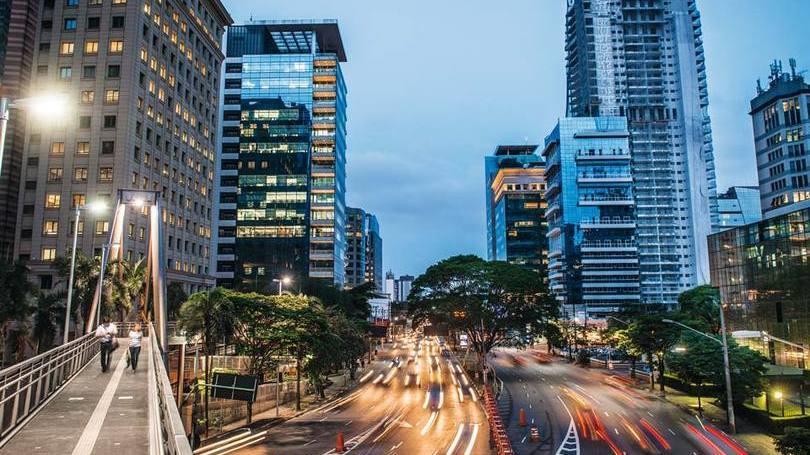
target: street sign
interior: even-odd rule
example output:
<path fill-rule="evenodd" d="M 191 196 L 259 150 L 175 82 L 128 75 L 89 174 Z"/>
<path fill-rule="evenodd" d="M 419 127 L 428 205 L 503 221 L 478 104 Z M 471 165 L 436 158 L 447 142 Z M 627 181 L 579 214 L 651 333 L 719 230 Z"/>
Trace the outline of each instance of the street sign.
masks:
<path fill-rule="evenodd" d="M 214 373 L 213 380 L 211 386 L 211 393 L 213 397 L 227 399 L 254 402 L 256 396 L 258 381 L 257 376 L 231 374 L 225 373 Z"/>

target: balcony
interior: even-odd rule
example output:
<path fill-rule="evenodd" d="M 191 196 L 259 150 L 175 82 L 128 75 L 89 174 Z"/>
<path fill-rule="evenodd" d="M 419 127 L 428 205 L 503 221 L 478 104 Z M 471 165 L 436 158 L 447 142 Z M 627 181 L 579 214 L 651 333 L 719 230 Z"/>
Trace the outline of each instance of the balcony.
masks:
<path fill-rule="evenodd" d="M 579 197 L 579 206 L 632 206 L 634 203 L 634 199 L 629 196 L 594 195 L 583 195 Z"/>
<path fill-rule="evenodd" d="M 558 226 L 554 226 L 556 227 L 551 228 L 546 235 L 546 237 L 554 237 L 559 236 L 561 232 L 561 228 Z"/>
<path fill-rule="evenodd" d="M 633 179 L 629 173 L 592 173 L 580 172 L 577 177 L 577 182 L 582 183 L 632 183 Z"/>
<path fill-rule="evenodd" d="M 311 166 L 311 173 L 313 177 L 332 177 L 335 175 L 335 171 L 332 166 L 316 165 Z M 322 151 L 317 153 L 323 153 Z"/>
<path fill-rule="evenodd" d="M 632 217 L 603 217 L 601 218 L 584 219 L 580 221 L 580 227 L 587 229 L 631 229 L 636 227 L 636 223 Z"/>
<path fill-rule="evenodd" d="M 576 160 L 580 161 L 587 160 L 630 160 L 631 157 L 630 153 L 624 152 L 604 152 L 600 153 L 597 151 L 592 152 L 588 151 L 579 151 L 576 155 Z"/>
<path fill-rule="evenodd" d="M 580 246 L 582 252 L 600 252 L 623 251 L 637 251 L 637 247 L 635 241 L 625 240 L 604 240 L 600 241 L 584 241 Z"/>
<path fill-rule="evenodd" d="M 309 256 L 310 260 L 334 260 L 334 252 L 330 251 L 324 251 L 316 250 L 314 251 L 310 251 Z"/>

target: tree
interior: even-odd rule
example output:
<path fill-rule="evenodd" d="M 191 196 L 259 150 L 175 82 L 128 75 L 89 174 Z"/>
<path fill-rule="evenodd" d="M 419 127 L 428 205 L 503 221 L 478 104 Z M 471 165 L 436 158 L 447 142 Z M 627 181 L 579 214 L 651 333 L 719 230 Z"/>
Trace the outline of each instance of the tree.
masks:
<path fill-rule="evenodd" d="M 676 352 L 669 356 L 669 367 L 680 379 L 697 387 L 698 410 L 702 415 L 702 394 L 703 386 L 716 380 L 718 371 L 722 372 L 723 366 L 721 347 L 716 343 L 702 336 L 689 332 L 683 332 L 681 342 L 685 345 L 683 352 Z"/>
<path fill-rule="evenodd" d="M 12 322 L 25 320 L 34 312 L 29 300 L 30 294 L 34 292 L 34 287 L 28 279 L 29 269 L 22 263 L 10 263 L 0 262 L 0 311 L 0 332 L 2 336 L 4 353 L 3 358 L 4 362 L 11 360 L 11 354 L 18 350 L 13 346 L 20 346 L 18 336 L 12 336 L 10 327 Z M 10 348 L 7 353 L 6 348 Z"/>
<path fill-rule="evenodd" d="M 555 346 L 557 348 L 562 348 L 564 343 L 564 339 L 562 331 L 559 325 L 555 323 L 547 323 L 543 329 L 542 335 L 546 339 L 547 345 L 547 350 L 550 354 Z"/>
<path fill-rule="evenodd" d="M 719 306 L 720 298 L 718 289 L 709 285 L 702 285 L 681 293 L 678 298 L 678 319 L 690 326 L 701 331 L 716 334 L 720 334 L 720 329 Z"/>
<path fill-rule="evenodd" d="M 810 455 L 810 429 L 795 427 L 786 427 L 783 435 L 774 438 L 777 451 L 781 454 L 786 455 Z"/>
<path fill-rule="evenodd" d="M 140 319 L 146 320 L 145 308 L 141 305 L 145 288 L 147 270 L 145 261 L 142 259 L 134 263 L 124 260 L 116 260 L 110 263 L 110 274 L 108 275 L 111 291 L 111 297 L 107 302 L 112 307 L 111 312 L 118 312 L 121 321 L 125 321 L 128 315 L 132 313 L 139 314 Z"/>
<path fill-rule="evenodd" d="M 664 356 L 678 340 L 680 336 L 680 330 L 672 324 L 664 323 L 663 319 L 671 316 L 665 313 L 660 313 L 640 316 L 628 326 L 627 333 L 634 348 L 646 355 L 652 364 L 653 358 L 657 358 L 659 370 L 659 383 L 661 394 L 665 393 L 664 382 L 664 373 L 665 367 Z M 651 391 L 655 385 L 654 375 L 651 371 Z"/>
<path fill-rule="evenodd" d="M 178 317 L 180 308 L 184 302 L 189 298 L 183 287 L 182 283 L 174 281 L 168 284 L 167 289 L 167 304 L 168 320 L 174 320 Z"/>
<path fill-rule="evenodd" d="M 486 355 L 494 347 L 504 345 L 519 345 L 524 343 L 527 336 L 543 332 L 544 327 L 557 315 L 557 304 L 550 298 L 541 278 L 537 273 L 506 262 L 487 262 L 474 255 L 460 255 L 443 260 L 431 266 L 414 281 L 409 300 L 409 314 L 413 317 L 414 323 L 447 323 L 450 328 L 466 332 L 482 366 Z"/>
<path fill-rule="evenodd" d="M 37 295 L 34 307 L 32 336 L 33 340 L 36 344 L 36 351 L 38 354 L 51 348 L 55 337 L 60 327 L 64 325 L 66 295 L 64 292 L 54 293 L 43 293 L 41 292 Z"/>
<path fill-rule="evenodd" d="M 72 314 L 71 319 L 76 322 L 78 328 L 79 320 L 84 322 L 89 320 L 89 313 L 91 309 L 99 276 L 100 268 L 100 258 L 92 257 L 85 255 L 81 250 L 77 250 L 76 253 L 73 292 L 71 308 Z M 56 269 L 61 281 L 68 285 L 71 266 L 71 259 L 68 255 L 63 257 L 57 257 L 54 262 Z"/>
<path fill-rule="evenodd" d="M 202 291 L 194 294 L 181 306 L 178 322 L 179 327 L 186 332 L 187 337 L 198 337 L 202 339 L 203 350 L 206 357 L 204 375 L 206 387 L 211 383 L 211 367 L 210 356 L 215 354 L 217 345 L 230 339 L 234 332 L 236 323 L 232 303 L 223 290 L 216 288 L 209 291 Z M 206 432 L 209 424 L 209 394 L 206 390 L 205 399 L 205 412 Z"/>

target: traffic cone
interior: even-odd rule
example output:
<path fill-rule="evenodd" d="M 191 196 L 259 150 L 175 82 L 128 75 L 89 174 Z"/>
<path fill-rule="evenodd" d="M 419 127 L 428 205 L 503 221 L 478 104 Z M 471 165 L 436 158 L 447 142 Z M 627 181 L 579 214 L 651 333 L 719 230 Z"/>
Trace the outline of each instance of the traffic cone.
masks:
<path fill-rule="evenodd" d="M 527 425 L 527 421 L 526 414 L 523 408 L 522 407 L 519 411 L 519 426 L 522 427 L 526 427 Z"/>
<path fill-rule="evenodd" d="M 345 452 L 344 440 L 344 436 L 343 432 L 338 432 L 336 440 L 336 447 L 335 451 L 338 453 L 342 453 Z"/>

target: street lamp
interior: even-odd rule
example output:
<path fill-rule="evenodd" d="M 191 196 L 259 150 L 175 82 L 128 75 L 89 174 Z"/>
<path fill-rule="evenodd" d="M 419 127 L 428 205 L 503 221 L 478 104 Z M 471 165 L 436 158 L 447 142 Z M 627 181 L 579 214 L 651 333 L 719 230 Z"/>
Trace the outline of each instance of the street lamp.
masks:
<path fill-rule="evenodd" d="M 282 294 L 282 286 L 285 285 L 289 285 L 292 281 L 290 277 L 286 276 L 283 277 L 279 279 L 275 279 L 271 280 L 274 282 L 278 282 L 279 286 L 278 296 Z"/>
<path fill-rule="evenodd" d="M 736 426 L 734 413 L 732 389 L 731 382 L 730 369 L 728 353 L 728 347 L 725 330 L 725 320 L 721 305 L 720 310 L 721 331 L 722 341 L 716 338 L 677 321 L 669 319 L 662 319 L 664 323 L 674 324 L 703 336 L 722 345 L 724 367 L 724 371 L 727 399 L 727 413 L 729 426 L 732 434 L 736 433 Z"/>
<path fill-rule="evenodd" d="M 107 208 L 107 204 L 103 201 L 96 201 L 89 204 L 82 206 L 77 205 L 75 215 L 75 219 L 73 229 L 74 231 L 71 255 L 71 263 L 68 287 L 65 318 L 65 323 L 63 339 L 64 344 L 68 343 L 69 339 L 69 327 L 74 283 L 76 254 L 79 226 L 80 216 L 81 210 L 88 210 L 93 213 L 103 213 Z M 0 163 L 2 162 L 2 158 L 0 158 Z"/>
<path fill-rule="evenodd" d="M 781 411 L 781 416 L 783 417 L 785 416 L 784 407 L 784 401 L 783 394 L 780 390 L 776 390 L 774 394 L 774 397 L 780 401 Z"/>
<path fill-rule="evenodd" d="M 0 171 L 2 166 L 5 144 L 5 139 L 7 128 L 7 124 L 10 117 L 10 108 L 26 109 L 38 115 L 53 115 L 53 113 L 62 113 L 66 110 L 67 102 L 67 97 L 62 94 L 45 94 L 34 97 L 22 98 L 13 101 L 6 97 L 0 97 Z"/>

